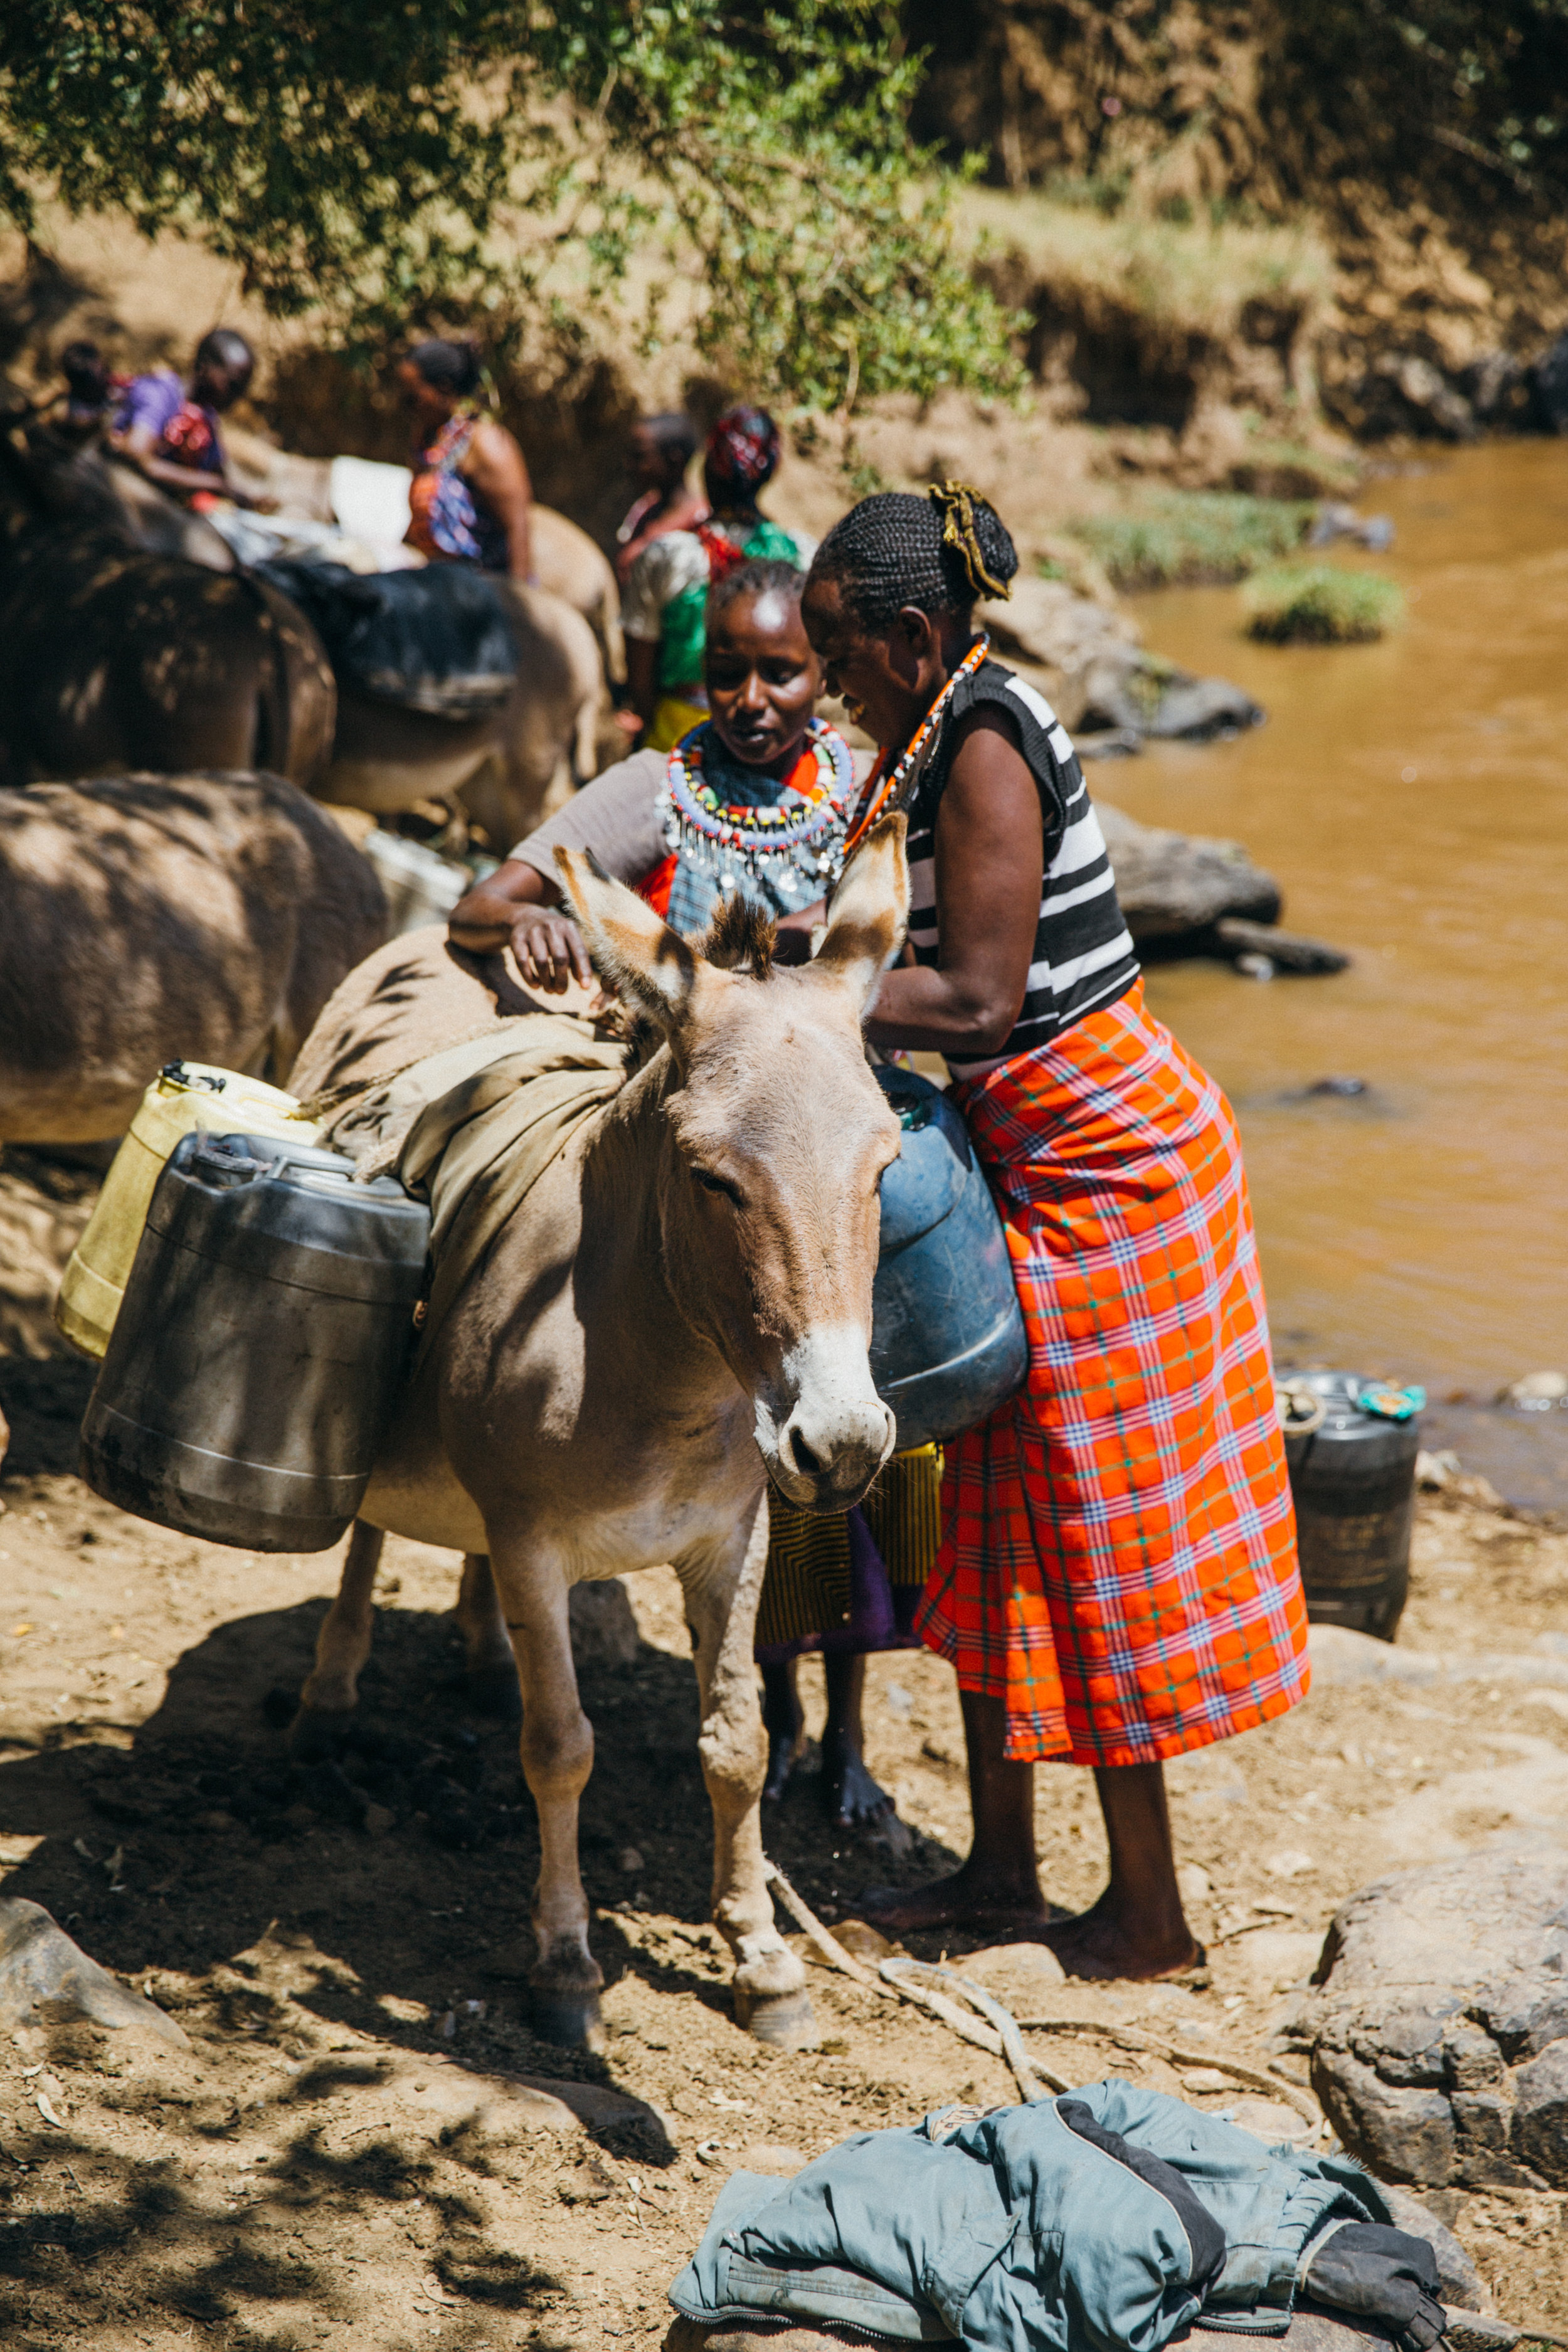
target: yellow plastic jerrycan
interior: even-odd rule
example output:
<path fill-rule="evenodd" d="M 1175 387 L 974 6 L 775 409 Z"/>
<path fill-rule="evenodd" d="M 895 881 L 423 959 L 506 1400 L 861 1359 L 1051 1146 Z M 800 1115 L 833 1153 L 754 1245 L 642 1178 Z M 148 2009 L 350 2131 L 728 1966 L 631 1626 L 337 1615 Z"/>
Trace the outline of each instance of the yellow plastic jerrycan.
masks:
<path fill-rule="evenodd" d="M 84 1352 L 101 1359 L 112 1330 L 158 1179 L 175 1145 L 191 1130 L 242 1131 L 313 1145 L 319 1131 L 316 1123 L 301 1118 L 297 1097 L 252 1077 L 196 1062 L 169 1063 L 149 1087 L 107 1174 L 98 1202 L 65 1271 L 54 1315 L 64 1336 Z"/>

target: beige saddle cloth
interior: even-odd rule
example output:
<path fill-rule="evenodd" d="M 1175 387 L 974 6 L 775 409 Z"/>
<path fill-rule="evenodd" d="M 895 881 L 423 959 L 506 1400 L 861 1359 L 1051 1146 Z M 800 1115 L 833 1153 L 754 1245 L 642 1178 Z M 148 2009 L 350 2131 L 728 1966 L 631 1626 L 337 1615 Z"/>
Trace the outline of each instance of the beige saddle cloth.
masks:
<path fill-rule="evenodd" d="M 638 1062 L 636 1048 L 589 1018 L 565 1013 L 531 1013 L 511 1017 L 385 1075 L 316 1097 L 323 1143 L 354 1160 L 360 1181 L 390 1172 L 431 1206 L 434 1275 L 416 1361 L 422 1360 L 452 1303 L 499 1232 L 585 1123 L 617 1094 Z"/>

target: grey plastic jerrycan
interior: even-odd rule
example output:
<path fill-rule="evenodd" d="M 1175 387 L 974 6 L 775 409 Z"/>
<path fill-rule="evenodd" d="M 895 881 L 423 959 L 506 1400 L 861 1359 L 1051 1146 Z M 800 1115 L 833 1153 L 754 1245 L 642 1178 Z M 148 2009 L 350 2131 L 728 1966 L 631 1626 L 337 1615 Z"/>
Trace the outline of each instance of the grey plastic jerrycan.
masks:
<path fill-rule="evenodd" d="M 1368 1383 L 1352 1373 L 1326 1370 L 1291 1376 L 1291 1388 L 1310 1391 L 1323 1402 L 1321 1425 L 1296 1434 L 1286 1426 L 1286 1454 L 1296 1515 L 1300 1559 L 1310 1620 L 1339 1624 L 1392 1642 L 1407 1596 L 1416 1456 L 1420 1444 L 1420 1413 L 1398 1421 L 1363 1410 L 1358 1402 Z"/>
<path fill-rule="evenodd" d="M 332 1546 L 355 1517 L 406 1370 L 428 1244 L 429 1212 L 388 1177 L 355 1184 L 353 1161 L 329 1150 L 256 1135 L 191 1133 L 177 1145 L 157 1182 L 120 1309 L 82 1428 L 81 1475 L 94 1492 L 132 1514 L 206 1539 L 258 1550 L 310 1552 Z"/>
<path fill-rule="evenodd" d="M 945 1097 L 925 1078 L 900 1067 L 882 1067 L 875 1074 L 901 1121 L 901 1152 L 882 1177 L 880 1254 L 875 1281 L 870 1365 L 877 1391 L 897 1416 L 899 1449 L 947 1440 L 976 1423 L 1021 1386 L 1027 1369 L 1027 1345 L 1003 1228 L 963 1119 Z"/>

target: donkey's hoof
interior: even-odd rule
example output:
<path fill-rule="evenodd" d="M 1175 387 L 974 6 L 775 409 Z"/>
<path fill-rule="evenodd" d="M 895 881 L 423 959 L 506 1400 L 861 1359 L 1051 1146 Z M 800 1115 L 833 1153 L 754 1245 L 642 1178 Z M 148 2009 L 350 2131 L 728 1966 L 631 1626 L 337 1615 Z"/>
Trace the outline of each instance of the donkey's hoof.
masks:
<path fill-rule="evenodd" d="M 289 1756 L 298 1763 L 310 1763 L 335 1759 L 342 1753 L 355 1718 L 353 1710 L 318 1710 L 301 1704 L 288 1734 Z"/>
<path fill-rule="evenodd" d="M 536 1986 L 531 1989 L 531 2028 L 538 2038 L 567 2046 L 601 2052 L 606 2045 L 599 1993 L 595 1990 L 552 1990 Z"/>
<path fill-rule="evenodd" d="M 804 1988 L 779 1994 L 754 1994 L 738 1982 L 734 1987 L 734 2011 L 736 2022 L 757 2038 L 777 2048 L 798 2051 L 817 2048 L 819 2042 L 808 1991 Z"/>
<path fill-rule="evenodd" d="M 464 1685 L 469 1706 L 474 1713 L 507 1723 L 520 1722 L 522 1712 L 521 1689 L 515 1666 L 510 1660 L 502 1664 L 467 1669 Z"/>

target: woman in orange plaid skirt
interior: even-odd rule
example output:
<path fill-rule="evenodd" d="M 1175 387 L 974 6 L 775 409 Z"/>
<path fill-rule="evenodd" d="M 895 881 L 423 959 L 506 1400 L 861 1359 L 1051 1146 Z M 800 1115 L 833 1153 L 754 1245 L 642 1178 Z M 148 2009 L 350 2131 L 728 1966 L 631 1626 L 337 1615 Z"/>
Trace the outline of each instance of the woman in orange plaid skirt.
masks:
<path fill-rule="evenodd" d="M 1026 1937 L 1049 1943 L 1070 1973 L 1146 1979 L 1192 1967 L 1199 1957 L 1177 1890 L 1162 1760 L 1279 1716 L 1306 1693 L 1306 1620 L 1238 1134 L 1224 1095 L 1150 1013 L 1098 824 L 1067 733 L 1035 689 L 991 659 L 971 617 L 976 598 L 1006 594 L 1018 558 L 992 508 L 961 485 L 918 496 L 888 493 L 863 501 L 831 531 L 813 563 L 803 611 L 828 686 L 884 749 L 856 815 L 860 830 L 891 806 L 907 810 L 911 881 L 910 946 L 885 982 L 868 1032 L 879 1046 L 941 1052 L 1004 1218 L 1031 1350 L 1025 1389 L 948 1450 L 942 1545 L 921 1603 L 919 1631 L 957 1669 L 966 1734 L 974 1833 L 969 1860 L 942 1883 L 867 1901 L 866 1915 L 893 1932 L 956 1926 L 997 1940 Z M 1089 1911 L 1070 1917 L 1047 1904 L 1035 1867 L 1034 1765 L 1049 1759 L 1093 1768 L 1109 1840 L 1110 1885 Z"/>

